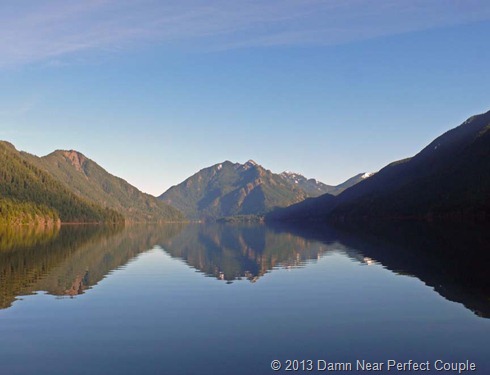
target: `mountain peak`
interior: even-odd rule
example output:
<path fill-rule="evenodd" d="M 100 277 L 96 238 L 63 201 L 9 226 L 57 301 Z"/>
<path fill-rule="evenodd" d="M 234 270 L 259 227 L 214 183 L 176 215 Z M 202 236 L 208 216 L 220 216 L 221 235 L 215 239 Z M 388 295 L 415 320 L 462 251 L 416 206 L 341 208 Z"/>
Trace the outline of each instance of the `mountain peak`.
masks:
<path fill-rule="evenodd" d="M 280 175 L 284 177 L 297 177 L 306 179 L 307 178 L 303 175 L 299 173 L 298 173 L 288 170 L 285 171 L 280 174 Z"/>
<path fill-rule="evenodd" d="M 332 187 L 325 184 L 313 178 L 308 178 L 301 174 L 287 170 L 280 174 L 281 177 L 289 183 L 296 187 L 301 189 L 306 192 L 309 197 L 315 197 L 321 195 L 330 191 Z"/>
<path fill-rule="evenodd" d="M 15 146 L 11 143 L 7 141 L 1 140 L 0 139 L 0 144 L 4 145 L 4 146 L 14 150 L 16 150 Z"/>
<path fill-rule="evenodd" d="M 111 174 L 95 162 L 76 150 L 71 149 L 67 150 L 57 150 L 40 158 L 32 156 L 30 158 L 37 166 L 46 171 L 71 191 L 84 200 L 95 204 L 106 209 L 111 209 L 123 215 L 129 221 L 142 222 L 178 221 L 183 219 L 181 213 L 150 195 L 143 193 L 123 179 Z"/>
<path fill-rule="evenodd" d="M 171 204 L 186 214 L 188 218 L 210 220 L 223 217 L 246 215 L 261 215 L 275 207 L 283 207 L 300 201 L 306 198 L 307 194 L 296 186 L 292 185 L 282 177 L 267 170 L 254 161 L 250 160 L 243 164 L 239 163 L 224 162 L 201 170 L 178 185 L 172 187 L 162 194 L 159 198 L 165 202 Z"/>
<path fill-rule="evenodd" d="M 257 167 L 260 165 L 254 161 L 255 160 L 249 159 L 245 164 L 241 165 L 241 168 L 245 170 L 247 170 L 251 168 Z"/>
<path fill-rule="evenodd" d="M 75 168 L 76 170 L 81 172 L 83 171 L 83 167 L 87 159 L 83 154 L 75 150 L 65 150 L 61 151 L 62 155 L 68 159 Z"/>

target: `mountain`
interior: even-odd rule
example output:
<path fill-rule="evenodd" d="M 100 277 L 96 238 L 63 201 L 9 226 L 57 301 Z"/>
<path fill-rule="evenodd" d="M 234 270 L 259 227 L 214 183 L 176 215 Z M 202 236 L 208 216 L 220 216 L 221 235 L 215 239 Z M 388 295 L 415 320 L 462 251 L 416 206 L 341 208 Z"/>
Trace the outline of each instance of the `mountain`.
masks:
<path fill-rule="evenodd" d="M 311 178 L 309 179 L 302 175 L 298 173 L 288 171 L 284 171 L 279 175 L 291 184 L 301 189 L 310 197 L 316 197 L 335 190 L 336 187 L 334 186 L 327 185 L 315 179 Z"/>
<path fill-rule="evenodd" d="M 265 221 L 316 221 L 327 220 L 328 214 L 331 210 L 335 201 L 335 196 L 327 193 L 319 197 L 313 198 L 308 198 L 301 202 L 285 207 L 277 208 L 270 212 L 265 217 Z"/>
<path fill-rule="evenodd" d="M 230 216 L 263 214 L 276 207 L 286 206 L 303 200 L 308 196 L 303 190 L 295 186 L 279 175 L 265 169 L 250 159 L 246 164 L 234 163 L 227 161 L 201 170 L 178 185 L 172 187 L 159 197 L 162 201 L 175 207 L 181 211 L 190 219 L 213 219 Z"/>
<path fill-rule="evenodd" d="M 367 178 L 371 177 L 375 173 L 361 173 L 336 186 L 327 185 L 315 179 L 309 179 L 300 174 L 288 171 L 279 174 L 290 183 L 295 185 L 306 193 L 310 197 L 317 197 L 327 193 L 331 195 L 339 195 L 341 192 Z"/>
<path fill-rule="evenodd" d="M 161 221 L 181 221 L 185 219 L 179 211 L 150 195 L 142 192 L 124 180 L 111 174 L 96 163 L 81 153 L 73 150 L 58 150 L 46 156 L 39 157 L 25 153 L 22 154 L 24 158 L 49 174 L 76 195 L 104 207 L 110 208 L 122 214 L 128 220 L 137 222 L 146 221 L 156 222 Z"/>
<path fill-rule="evenodd" d="M 7 142 L 0 142 L 0 222 L 4 224 L 23 224 L 40 223 L 47 224 L 60 221 L 65 222 L 118 222 L 123 221 L 122 215 L 109 208 L 105 208 L 76 195 L 48 173 L 30 161 L 11 144 Z"/>
<path fill-rule="evenodd" d="M 344 221 L 382 219 L 460 219 L 469 218 L 488 219 L 490 215 L 490 112 L 471 117 L 459 126 L 447 132 L 436 139 L 414 157 L 392 163 L 371 177 L 346 190 L 336 197 L 325 195 L 274 213 L 268 219 L 304 219 Z"/>
<path fill-rule="evenodd" d="M 369 178 L 376 174 L 372 172 L 369 172 L 365 173 L 361 173 L 355 176 L 350 178 L 344 182 L 334 187 L 336 188 L 328 193 L 332 195 L 339 195 L 344 191 L 349 188 L 368 178 Z"/>

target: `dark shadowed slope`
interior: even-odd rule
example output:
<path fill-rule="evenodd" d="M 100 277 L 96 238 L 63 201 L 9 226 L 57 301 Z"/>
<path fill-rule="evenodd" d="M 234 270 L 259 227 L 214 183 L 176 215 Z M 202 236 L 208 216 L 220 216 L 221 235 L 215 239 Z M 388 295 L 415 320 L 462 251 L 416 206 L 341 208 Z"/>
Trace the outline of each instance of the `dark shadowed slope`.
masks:
<path fill-rule="evenodd" d="M 279 219 L 356 220 L 383 219 L 452 219 L 471 218 L 488 219 L 490 215 L 490 112 L 470 118 L 458 127 L 447 132 L 435 140 L 414 157 L 393 163 L 384 168 L 375 175 L 346 190 L 336 198 L 322 196 L 306 204 L 294 206 L 270 216 L 271 219 Z"/>

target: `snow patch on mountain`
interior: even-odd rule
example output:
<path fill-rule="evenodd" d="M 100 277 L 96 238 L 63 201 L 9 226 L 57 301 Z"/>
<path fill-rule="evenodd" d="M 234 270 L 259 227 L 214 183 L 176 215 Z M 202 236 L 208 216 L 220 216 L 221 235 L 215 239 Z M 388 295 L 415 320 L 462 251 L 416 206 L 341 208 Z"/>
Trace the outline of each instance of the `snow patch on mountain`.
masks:
<path fill-rule="evenodd" d="M 376 173 L 372 172 L 368 172 L 364 173 L 361 177 L 363 179 L 369 178 L 370 177 L 374 175 Z"/>

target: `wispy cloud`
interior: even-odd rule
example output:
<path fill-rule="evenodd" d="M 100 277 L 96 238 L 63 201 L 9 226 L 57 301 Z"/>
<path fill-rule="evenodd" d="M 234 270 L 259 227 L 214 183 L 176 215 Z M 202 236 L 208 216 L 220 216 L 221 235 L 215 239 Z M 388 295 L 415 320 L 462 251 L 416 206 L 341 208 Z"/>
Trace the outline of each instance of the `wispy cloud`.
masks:
<path fill-rule="evenodd" d="M 0 7 L 0 67 L 17 66 L 43 61 L 61 65 L 63 57 L 90 51 L 119 51 L 143 43 L 186 42 L 186 45 L 218 49 L 285 45 L 336 44 L 381 36 L 490 19 L 490 2 L 483 0 L 376 0 L 260 0 L 169 0 L 165 1 L 147 0 L 138 1 L 122 0 L 85 0 L 80 2 L 31 0 L 22 2 L 1 2 Z"/>
<path fill-rule="evenodd" d="M 30 112 L 34 108 L 38 101 L 38 100 L 33 98 L 29 98 L 14 104 L 10 103 L 6 106 L 4 102 L 0 107 L 0 120 L 4 120 L 6 118 L 11 118 L 21 116 L 26 114 Z"/>

